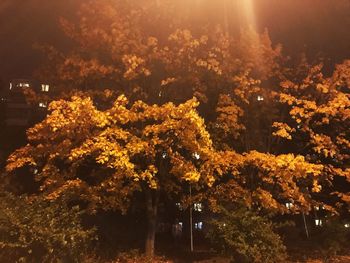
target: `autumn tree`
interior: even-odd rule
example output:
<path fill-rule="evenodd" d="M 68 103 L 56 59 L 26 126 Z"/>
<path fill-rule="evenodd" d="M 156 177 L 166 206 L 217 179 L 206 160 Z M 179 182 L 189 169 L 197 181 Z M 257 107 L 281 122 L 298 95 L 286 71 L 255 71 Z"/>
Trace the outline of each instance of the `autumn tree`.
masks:
<path fill-rule="evenodd" d="M 281 45 L 272 45 L 267 29 L 261 34 L 250 28 L 243 28 L 235 32 L 230 31 L 221 24 L 210 25 L 193 23 L 183 14 L 178 19 L 180 3 L 175 5 L 167 1 L 151 1 L 145 2 L 106 0 L 102 1 L 90 1 L 82 5 L 74 20 L 61 19 L 62 29 L 74 44 L 72 50 L 63 52 L 53 47 L 47 47 L 48 64 L 45 64 L 41 75 L 51 78 L 59 90 L 57 98 L 69 98 L 73 90 L 82 90 L 86 92 L 102 105 L 113 101 L 119 93 L 125 93 L 131 101 L 139 99 L 152 103 L 163 103 L 170 102 L 181 103 L 195 96 L 202 103 L 199 112 L 206 120 L 208 127 L 214 138 L 215 144 L 237 150 L 241 152 L 255 150 L 266 152 L 273 152 L 272 139 L 272 125 L 276 119 L 277 112 L 276 93 L 281 76 L 283 58 Z"/>
<path fill-rule="evenodd" d="M 142 192 L 145 198 L 148 220 L 148 234 L 146 240 L 146 251 L 147 255 L 153 255 L 157 211 L 160 195 L 181 195 L 182 185 L 186 183 L 196 184 L 199 188 L 212 185 L 216 179 L 215 160 L 220 159 L 214 151 L 210 137 L 205 128 L 203 119 L 199 117 L 195 109 L 199 103 L 194 99 L 178 106 L 168 103 L 161 106 L 153 105 L 148 105 L 140 101 L 130 104 L 124 96 L 120 96 L 111 108 L 105 111 L 97 109 L 90 98 L 73 97 L 71 102 L 62 100 L 51 103 L 50 108 L 51 114 L 42 122 L 27 131 L 29 144 L 13 153 L 8 160 L 7 170 L 11 172 L 23 166 L 28 166 L 35 170 L 35 177 L 41 184 L 41 190 L 48 199 L 56 199 L 62 196 L 69 198 L 79 197 L 88 200 L 93 211 L 99 207 L 105 210 L 116 209 L 126 211 L 132 196 L 136 192 Z M 194 153 L 201 156 L 201 162 L 195 162 Z"/>
<path fill-rule="evenodd" d="M 325 167 L 324 178 L 326 191 L 329 195 L 320 199 L 320 201 L 333 206 L 338 202 L 337 206 L 344 206 L 340 203 L 344 203 L 346 210 L 348 210 L 349 200 L 349 194 L 346 189 L 349 182 L 350 171 L 349 168 L 350 146 L 349 142 L 350 134 L 350 97 L 349 88 L 350 64 L 348 60 L 343 63 L 338 65 L 330 77 L 324 76 L 321 64 L 307 68 L 303 71 L 305 76 L 300 79 L 293 79 L 287 80 L 281 83 L 281 92 L 279 95 L 280 101 L 285 105 L 284 109 L 288 113 L 283 122 L 278 122 L 274 123 L 275 131 L 275 135 L 285 140 L 289 146 L 290 150 L 303 155 L 311 162 L 323 164 Z"/>
<path fill-rule="evenodd" d="M 272 44 L 267 30 L 261 34 L 250 28 L 245 28 L 234 34 L 222 25 L 191 24 L 187 18 L 182 22 L 174 14 L 176 8 L 170 1 L 96 0 L 83 3 L 75 20 L 61 19 L 62 30 L 74 44 L 71 50 L 64 52 L 52 47 L 46 47 L 49 61 L 41 71 L 41 76 L 56 84 L 56 98 L 70 99 L 54 101 L 50 107 L 51 114 L 44 121 L 28 131 L 29 144 L 15 152 L 9 159 L 7 170 L 12 172 L 22 166 L 30 166 L 38 172 L 35 176 L 41 183 L 43 192 L 50 198 L 79 194 L 90 201 L 91 207 L 126 210 L 135 192 L 143 192 L 147 205 L 149 230 L 146 245 L 147 254 L 153 254 L 155 222 L 159 195 L 184 195 L 183 184 L 193 184 L 198 198 L 208 199 L 214 211 L 219 202 L 244 202 L 248 207 L 269 209 L 283 213 L 288 212 L 283 204 L 284 200 L 292 200 L 295 204 L 293 212 L 311 210 L 315 193 L 325 190 L 319 185 L 327 181 L 330 188 L 335 174 L 348 179 L 347 165 L 349 154 L 348 63 L 339 66 L 332 77 L 324 78 L 319 67 L 286 68 L 281 46 Z M 302 76 L 306 72 L 304 79 L 290 78 L 292 74 Z M 349 198 L 347 194 L 337 193 L 344 200 Z M 119 94 L 127 94 L 129 101 Z"/>
<path fill-rule="evenodd" d="M 170 1 L 160 1 L 104 0 L 102 1 L 89 1 L 81 6 L 74 19 L 61 19 L 62 30 L 73 43 L 73 48 L 68 51 L 61 51 L 52 46 L 46 48 L 48 63 L 43 65 L 41 73 L 42 77 L 51 79 L 58 91 L 57 98 L 69 98 L 72 94 L 72 90 L 82 90 L 100 102 L 100 106 L 114 100 L 118 94 L 125 93 L 131 101 L 141 99 L 150 103 L 183 102 L 195 96 L 202 103 L 199 112 L 206 120 L 218 146 L 233 148 L 241 152 L 255 150 L 266 152 L 274 152 L 273 146 L 272 125 L 278 118 L 277 92 L 282 75 L 284 58 L 281 45 L 274 45 L 270 39 L 267 29 L 261 35 L 252 28 L 244 27 L 236 31 L 228 30 L 219 19 L 213 20 L 213 24 L 206 24 L 201 20 L 194 23 L 183 11 L 179 19 L 181 7 L 191 5 L 188 1 L 175 4 Z"/>
<path fill-rule="evenodd" d="M 216 151 L 205 126 L 204 121 L 195 110 L 199 103 L 193 99 L 177 106 L 172 103 L 160 105 L 149 105 L 141 101 L 130 103 L 124 96 L 120 96 L 109 110 L 98 110 L 89 97 L 73 97 L 71 101 L 60 100 L 52 102 L 49 107 L 50 113 L 44 121 L 36 125 L 27 132 L 29 144 L 15 151 L 8 159 L 7 171 L 11 173 L 22 167 L 29 167 L 36 179 L 41 185 L 40 189 L 46 198 L 53 200 L 62 197 L 68 200 L 76 198 L 89 201 L 91 212 L 97 209 L 112 210 L 116 209 L 126 212 L 134 194 L 140 191 L 144 197 L 148 220 L 148 231 L 145 247 L 146 255 L 153 255 L 157 212 L 160 197 L 187 197 L 182 188 L 187 184 L 191 184 L 199 198 L 206 195 L 214 210 L 218 200 L 224 198 L 230 202 L 245 202 L 249 207 L 260 206 L 277 211 L 284 211 L 283 202 L 285 198 L 294 198 L 297 209 L 308 207 L 309 197 L 300 188 L 301 184 L 310 185 L 318 190 L 318 179 L 323 167 L 306 162 L 302 156 L 286 155 L 276 156 L 253 151 L 242 155 L 232 151 Z M 210 195 L 208 191 L 212 186 L 214 194 Z"/>
<path fill-rule="evenodd" d="M 240 77 L 251 76 L 255 79 L 267 80 L 277 76 L 279 71 L 281 56 L 281 47 L 272 45 L 267 31 L 260 35 L 252 29 L 245 28 L 238 32 L 232 33 L 219 24 L 214 26 L 202 24 L 198 25 L 192 23 L 183 15 L 178 20 L 180 2 L 176 5 L 170 1 L 160 1 L 105 0 L 101 1 L 89 1 L 82 5 L 75 19 L 61 19 L 62 30 L 73 43 L 73 48 L 67 52 L 51 46 L 45 48 L 48 58 L 48 63 L 43 65 L 40 76 L 55 84 L 62 93 L 69 93 L 71 89 L 89 90 L 95 98 L 100 90 L 100 97 L 105 97 L 104 89 L 110 90 L 112 101 L 118 93 L 125 93 L 131 100 L 140 99 L 153 103 L 172 101 L 183 102 L 195 96 L 202 102 L 210 101 L 211 106 L 216 104 L 220 93 L 226 93 L 234 88 L 240 88 Z"/>

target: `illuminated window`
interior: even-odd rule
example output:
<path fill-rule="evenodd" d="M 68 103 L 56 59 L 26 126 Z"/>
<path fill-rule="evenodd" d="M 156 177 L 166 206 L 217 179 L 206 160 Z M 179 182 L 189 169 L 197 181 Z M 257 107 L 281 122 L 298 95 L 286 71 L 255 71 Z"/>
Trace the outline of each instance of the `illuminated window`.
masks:
<path fill-rule="evenodd" d="M 318 226 L 322 226 L 322 220 L 320 219 L 315 219 L 315 225 Z"/>
<path fill-rule="evenodd" d="M 199 155 L 196 151 L 193 155 L 193 159 L 194 158 L 197 160 L 201 159 L 200 158 L 200 153 Z"/>
<path fill-rule="evenodd" d="M 30 84 L 28 83 L 19 83 L 18 86 L 21 87 L 30 87 Z"/>
<path fill-rule="evenodd" d="M 318 211 L 323 209 L 323 205 L 319 206 L 315 206 L 315 210 Z"/>
<path fill-rule="evenodd" d="M 195 229 L 198 230 L 202 230 L 203 228 L 203 222 L 196 222 L 194 225 Z"/>
<path fill-rule="evenodd" d="M 194 203 L 194 211 L 202 212 L 203 208 L 202 204 L 200 203 Z"/>
<path fill-rule="evenodd" d="M 264 101 L 264 97 L 260 95 L 257 96 L 257 101 Z"/>
<path fill-rule="evenodd" d="M 291 209 L 293 206 L 294 205 L 290 202 L 288 202 L 284 205 L 288 208 L 286 209 Z"/>
<path fill-rule="evenodd" d="M 41 91 L 44 92 L 48 92 L 49 90 L 49 85 L 45 84 L 42 84 L 41 87 Z"/>
<path fill-rule="evenodd" d="M 167 157 L 167 153 L 165 152 L 162 153 L 162 158 L 165 159 Z"/>
<path fill-rule="evenodd" d="M 181 210 L 182 210 L 182 207 L 181 202 L 180 204 L 179 202 L 175 204 L 178 209 Z"/>
<path fill-rule="evenodd" d="M 39 105 L 40 108 L 46 108 L 47 107 L 47 103 L 45 102 L 40 102 Z"/>

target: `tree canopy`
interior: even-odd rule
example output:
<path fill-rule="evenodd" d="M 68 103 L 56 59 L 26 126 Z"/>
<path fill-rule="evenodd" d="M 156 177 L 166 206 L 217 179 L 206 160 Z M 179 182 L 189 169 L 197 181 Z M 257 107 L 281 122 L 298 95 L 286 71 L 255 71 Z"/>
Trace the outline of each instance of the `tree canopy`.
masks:
<path fill-rule="evenodd" d="M 221 25 L 197 26 L 182 24 L 173 16 L 170 2 L 149 1 L 144 6 L 129 0 L 103 0 L 84 3 L 77 15 L 78 23 L 61 19 L 62 29 L 75 44 L 67 53 L 47 46 L 48 62 L 41 71 L 41 76 L 56 84 L 56 100 L 50 103 L 48 117 L 27 131 L 28 144 L 14 152 L 8 159 L 7 172 L 14 173 L 20 168 L 26 168 L 40 184 L 40 191 L 50 200 L 61 198 L 86 200 L 91 210 L 120 210 L 126 213 L 136 194 L 141 194 L 147 211 L 149 231 L 146 242 L 146 253 L 153 254 L 155 229 L 158 204 L 161 198 L 188 200 L 187 186 L 191 185 L 195 198 L 207 201 L 214 211 L 222 202 L 242 203 L 251 208 L 282 213 L 311 211 L 316 204 L 324 204 L 325 208 L 336 213 L 342 202 L 347 210 L 350 199 L 347 187 L 350 180 L 349 161 L 350 104 L 349 99 L 350 61 L 337 66 L 332 76 L 324 77 L 321 65 L 309 65 L 302 59 L 299 66 L 291 66 L 291 60 L 283 55 L 281 45 L 273 45 L 266 30 L 261 34 L 248 27 L 233 35 Z M 294 203 L 293 209 L 287 209 L 285 201 Z"/>

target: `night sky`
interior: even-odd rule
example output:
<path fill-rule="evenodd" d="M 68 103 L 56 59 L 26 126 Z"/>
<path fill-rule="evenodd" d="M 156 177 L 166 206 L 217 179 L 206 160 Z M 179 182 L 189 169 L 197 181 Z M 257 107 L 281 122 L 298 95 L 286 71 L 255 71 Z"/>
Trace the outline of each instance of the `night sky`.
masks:
<path fill-rule="evenodd" d="M 319 53 L 328 58 L 335 64 L 350 57 L 350 0 L 255 0 L 255 11 L 257 24 L 260 30 L 267 27 L 274 43 L 281 42 L 287 54 L 292 55 L 304 50 L 311 56 Z M 85 0 L 0 0 L 0 79 L 7 80 L 13 78 L 25 78 L 30 77 L 34 69 L 39 65 L 41 58 L 40 53 L 32 49 L 33 43 L 50 43 L 59 46 L 63 46 L 68 42 L 58 28 L 58 20 L 59 16 L 70 17 L 75 13 L 77 8 Z"/>

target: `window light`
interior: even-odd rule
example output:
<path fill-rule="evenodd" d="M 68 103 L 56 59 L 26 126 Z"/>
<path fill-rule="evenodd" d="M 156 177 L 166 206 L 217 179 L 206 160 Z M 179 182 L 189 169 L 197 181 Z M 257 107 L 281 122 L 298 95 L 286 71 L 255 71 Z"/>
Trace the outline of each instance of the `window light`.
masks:
<path fill-rule="evenodd" d="M 196 222 L 195 225 L 195 229 L 200 230 L 204 229 L 203 228 L 203 222 Z"/>
<path fill-rule="evenodd" d="M 49 85 L 45 84 L 42 84 L 41 87 L 41 91 L 44 92 L 48 92 L 49 90 Z"/>
<path fill-rule="evenodd" d="M 181 203 L 178 202 L 174 205 L 180 210 L 182 210 L 182 206 Z"/>
<path fill-rule="evenodd" d="M 203 208 L 202 204 L 200 203 L 194 203 L 194 210 L 200 212 L 202 212 Z"/>
<path fill-rule="evenodd" d="M 260 95 L 257 96 L 257 101 L 264 101 L 264 97 Z"/>
<path fill-rule="evenodd" d="M 47 103 L 45 102 L 40 102 L 39 105 L 40 108 L 46 108 L 47 107 Z"/>
<path fill-rule="evenodd" d="M 322 220 L 320 219 L 315 219 L 315 225 L 318 226 L 322 226 Z"/>
<path fill-rule="evenodd" d="M 286 205 L 287 209 L 291 209 L 293 207 L 293 203 L 289 202 L 287 202 L 286 204 L 285 202 L 285 207 Z"/>
<path fill-rule="evenodd" d="M 200 153 L 199 155 L 196 151 L 193 155 L 193 159 L 194 158 L 197 160 L 201 159 L 200 158 Z"/>

